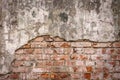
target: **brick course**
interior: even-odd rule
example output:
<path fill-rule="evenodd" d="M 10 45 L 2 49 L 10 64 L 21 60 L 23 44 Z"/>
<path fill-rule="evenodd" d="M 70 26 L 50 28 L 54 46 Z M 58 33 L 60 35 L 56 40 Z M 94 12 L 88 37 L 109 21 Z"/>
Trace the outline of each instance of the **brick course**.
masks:
<path fill-rule="evenodd" d="M 87 41 L 73 41 L 75 42 L 65 41 L 64 39 L 57 37 L 44 36 L 40 36 L 30 41 L 26 44 L 17 50 L 16 49 L 15 55 L 15 59 L 12 63 L 12 68 L 11 66 L 12 73 L 8 75 L 10 76 L 8 78 L 12 80 L 49 80 L 47 79 L 56 80 L 118 80 L 120 79 L 119 74 L 120 76 L 120 42 L 114 42 L 102 43 Z"/>

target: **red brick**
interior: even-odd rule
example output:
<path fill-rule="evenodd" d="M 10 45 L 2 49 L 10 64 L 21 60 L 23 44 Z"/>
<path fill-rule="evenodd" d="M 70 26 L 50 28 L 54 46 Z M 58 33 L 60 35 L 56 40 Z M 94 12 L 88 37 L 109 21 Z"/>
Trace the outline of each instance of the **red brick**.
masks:
<path fill-rule="evenodd" d="M 44 53 L 44 52 L 43 48 L 39 49 L 41 48 L 37 49 L 34 49 L 33 53 L 36 54 L 40 54 Z"/>
<path fill-rule="evenodd" d="M 47 47 L 47 44 L 48 46 L 49 42 L 32 42 L 31 44 L 31 48 L 36 48 Z"/>
<path fill-rule="evenodd" d="M 76 65 L 76 61 L 72 60 L 69 60 L 65 62 L 65 65 L 68 66 L 72 66 Z"/>
<path fill-rule="evenodd" d="M 31 54 L 27 55 L 28 54 L 24 54 L 20 55 L 15 55 L 15 59 L 18 60 L 34 60 L 35 58 L 35 56 Z"/>
<path fill-rule="evenodd" d="M 21 72 L 19 73 L 25 72 L 29 72 L 30 70 L 30 68 L 28 67 L 19 67 L 21 66 L 12 68 L 12 72 Z"/>
<path fill-rule="evenodd" d="M 70 47 L 72 46 L 68 43 L 63 43 L 61 46 L 61 47 L 66 48 Z"/>
<path fill-rule="evenodd" d="M 19 74 L 17 73 L 12 73 L 14 74 L 10 74 L 10 79 L 19 79 Z"/>
<path fill-rule="evenodd" d="M 69 42 L 52 42 L 51 45 L 53 45 L 55 47 L 60 47 L 67 48 L 71 46 Z"/>
<path fill-rule="evenodd" d="M 104 73 L 103 76 L 104 79 L 107 79 L 109 75 L 109 73 Z"/>
<path fill-rule="evenodd" d="M 91 60 L 102 60 L 103 59 L 101 55 L 97 54 L 93 54 L 95 55 L 91 55 Z"/>
<path fill-rule="evenodd" d="M 103 72 L 94 72 L 91 74 L 91 78 L 94 80 L 104 80 L 103 78 Z M 110 79 L 105 79 L 105 80 L 109 80 Z M 112 80 L 111 78 L 110 80 Z"/>
<path fill-rule="evenodd" d="M 35 55 L 35 60 L 43 60 L 41 61 L 46 60 L 50 60 L 51 56 L 50 55 L 42 54 L 38 54 L 40 55 Z"/>
<path fill-rule="evenodd" d="M 97 48 L 106 47 L 112 47 L 112 43 L 94 43 L 93 42 L 92 47 L 99 47 Z"/>
<path fill-rule="evenodd" d="M 54 48 L 54 53 L 57 54 L 63 54 L 64 52 L 64 48 Z"/>
<path fill-rule="evenodd" d="M 48 67 L 41 67 L 39 68 L 33 68 L 32 71 L 34 73 L 38 73 L 47 72 L 51 72 L 51 69 Z"/>
<path fill-rule="evenodd" d="M 84 76 L 84 78 L 90 80 L 91 78 L 91 74 L 89 73 L 85 73 Z"/>
<path fill-rule="evenodd" d="M 54 48 L 54 53 L 57 54 L 68 54 L 68 55 L 73 53 L 73 48 Z"/>
<path fill-rule="evenodd" d="M 71 46 L 74 47 L 78 47 L 76 48 L 81 47 L 91 47 L 91 42 L 71 42 Z"/>
<path fill-rule="evenodd" d="M 92 72 L 93 70 L 92 66 L 86 66 L 87 72 Z"/>
<path fill-rule="evenodd" d="M 66 41 L 64 39 L 57 36 L 53 38 L 55 40 L 53 41 L 60 42 Z"/>
<path fill-rule="evenodd" d="M 53 66 L 53 62 L 51 61 L 44 61 L 45 66 Z"/>
<path fill-rule="evenodd" d="M 84 66 L 84 64 L 85 66 L 84 61 L 82 61 L 76 60 L 78 61 L 74 60 L 68 60 L 70 61 L 66 61 L 65 64 L 67 66 Z"/>
<path fill-rule="evenodd" d="M 23 49 L 23 53 L 26 54 L 33 54 L 34 49 Z"/>
<path fill-rule="evenodd" d="M 72 59 L 70 60 L 88 60 L 90 58 L 86 55 L 80 54 L 72 54 L 70 58 Z"/>
<path fill-rule="evenodd" d="M 73 53 L 73 48 L 64 48 L 63 50 L 64 54 L 68 54 L 68 55 Z"/>
<path fill-rule="evenodd" d="M 95 61 L 86 60 L 85 63 L 86 66 L 95 66 Z"/>
<path fill-rule="evenodd" d="M 115 48 L 116 53 L 120 55 L 120 48 Z"/>
<path fill-rule="evenodd" d="M 27 45 L 26 43 L 23 47 L 22 45 L 22 48 L 27 48 L 25 49 L 30 48 L 31 48 L 31 44 L 29 42 Z"/>
<path fill-rule="evenodd" d="M 96 50 L 97 49 L 91 48 L 84 48 L 84 54 L 95 54 Z"/>
<path fill-rule="evenodd" d="M 74 53 L 78 53 L 79 54 L 84 53 L 84 48 L 75 48 L 74 51 Z"/>
<path fill-rule="evenodd" d="M 114 42 L 113 45 L 113 47 L 120 47 L 120 42 Z"/>
<path fill-rule="evenodd" d="M 51 56 L 49 55 L 42 54 L 42 60 L 50 60 Z"/>
<path fill-rule="evenodd" d="M 27 73 L 20 73 L 19 77 L 20 76 L 21 77 L 17 80 L 36 80 L 40 78 L 40 73 L 36 73 L 31 72 Z"/>
<path fill-rule="evenodd" d="M 82 79 L 81 74 L 77 73 L 72 73 L 71 76 L 72 79 L 81 79 L 81 77 Z"/>
<path fill-rule="evenodd" d="M 65 73 L 62 72 L 60 73 L 45 73 L 41 74 L 41 77 L 45 79 L 50 79 L 57 80 L 61 80 L 65 78 L 65 79 L 70 76 L 69 74 L 64 72 Z"/>
<path fill-rule="evenodd" d="M 51 55 L 51 60 L 69 60 L 69 55 Z"/>
<path fill-rule="evenodd" d="M 68 72 L 69 70 L 70 69 L 66 66 L 53 66 L 55 67 L 51 67 L 50 70 L 52 72 Z"/>
<path fill-rule="evenodd" d="M 13 67 L 18 67 L 23 65 L 24 63 L 24 61 L 16 61 L 12 62 L 12 64 Z"/>
<path fill-rule="evenodd" d="M 24 49 L 19 49 L 15 51 L 15 54 L 23 54 Z"/>
<path fill-rule="evenodd" d="M 64 63 L 66 62 L 62 61 L 53 61 L 53 65 L 51 66 L 64 66 L 65 64 Z"/>
<path fill-rule="evenodd" d="M 115 53 L 116 53 L 114 48 L 105 48 L 106 50 L 105 49 L 103 54 L 106 54 L 111 55 Z"/>
<path fill-rule="evenodd" d="M 119 80 L 120 78 L 120 73 L 113 73 L 112 75 L 112 79 L 115 80 Z"/>
<path fill-rule="evenodd" d="M 81 73 L 86 72 L 86 70 L 85 66 L 75 66 L 71 67 L 71 72 L 77 72 Z"/>
<path fill-rule="evenodd" d="M 54 41 L 53 38 L 48 35 L 44 36 L 42 37 L 44 37 L 44 41 L 48 41 L 49 42 Z"/>
<path fill-rule="evenodd" d="M 54 50 L 51 48 L 44 48 L 44 53 L 47 54 L 54 54 Z"/>
<path fill-rule="evenodd" d="M 37 61 L 35 67 L 36 68 L 40 68 L 45 66 L 45 61 Z"/>
<path fill-rule="evenodd" d="M 51 78 L 50 77 L 49 73 L 45 73 L 41 74 L 41 77 L 45 79 L 47 78 Z"/>
<path fill-rule="evenodd" d="M 32 40 L 34 42 L 40 42 L 44 41 L 44 38 L 42 37 L 38 37 Z"/>

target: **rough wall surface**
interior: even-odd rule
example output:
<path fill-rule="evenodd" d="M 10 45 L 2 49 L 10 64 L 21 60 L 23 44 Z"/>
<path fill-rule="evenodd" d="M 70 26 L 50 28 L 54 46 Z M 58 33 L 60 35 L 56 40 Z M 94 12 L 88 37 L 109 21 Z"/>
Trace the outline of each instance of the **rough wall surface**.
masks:
<path fill-rule="evenodd" d="M 10 64 L 14 57 L 11 57 L 14 55 L 14 51 L 22 45 L 26 43 L 27 43 L 28 40 L 32 39 L 37 36 L 43 35 L 60 36 L 60 37 L 65 39 L 68 41 L 73 40 L 84 39 L 88 39 L 93 41 L 102 42 L 113 41 L 120 40 L 120 16 L 119 11 L 120 5 L 120 0 L 0 0 L 0 12 L 1 10 L 0 17 L 0 73 L 6 73 L 10 71 L 9 68 Z"/>
<path fill-rule="evenodd" d="M 26 44 L 20 48 L 15 51 L 15 58 L 12 63 L 11 72 L 11 73 L 6 76 L 0 78 L 0 80 L 2 79 L 5 80 L 119 80 L 120 78 L 120 42 L 116 42 L 112 43 L 111 42 L 103 43 L 94 42 L 86 41 L 77 41 L 69 42 L 62 39 L 58 37 L 42 36 L 40 37 L 38 37 L 30 41 Z"/>

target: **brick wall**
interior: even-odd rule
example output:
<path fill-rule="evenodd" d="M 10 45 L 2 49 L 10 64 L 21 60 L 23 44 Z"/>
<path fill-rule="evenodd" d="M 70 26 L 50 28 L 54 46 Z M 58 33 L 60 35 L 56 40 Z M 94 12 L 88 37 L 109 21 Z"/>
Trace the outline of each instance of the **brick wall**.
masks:
<path fill-rule="evenodd" d="M 15 58 L 13 62 L 12 61 L 11 73 L 6 77 L 12 80 L 120 80 L 120 42 L 111 42 L 103 43 L 93 42 L 85 40 L 81 41 L 82 40 L 74 41 L 65 41 L 65 40 L 58 37 L 42 36 L 40 36 L 30 41 L 26 44 L 17 50 L 16 50 L 15 54 Z"/>

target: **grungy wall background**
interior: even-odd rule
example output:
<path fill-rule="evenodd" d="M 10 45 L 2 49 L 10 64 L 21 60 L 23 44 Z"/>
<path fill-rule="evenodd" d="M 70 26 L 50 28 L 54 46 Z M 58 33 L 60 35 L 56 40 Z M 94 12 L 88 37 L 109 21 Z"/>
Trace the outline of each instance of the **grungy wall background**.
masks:
<path fill-rule="evenodd" d="M 10 70 L 10 66 L 11 62 L 14 58 L 14 54 L 15 50 L 19 48 L 21 46 L 26 43 L 30 40 L 38 36 L 43 35 L 58 36 L 63 38 L 67 40 L 68 41 L 72 40 L 85 39 L 92 40 L 90 41 L 103 42 L 116 41 L 120 40 L 120 0 L 0 0 L 0 74 L 4 74 L 9 72 Z"/>

